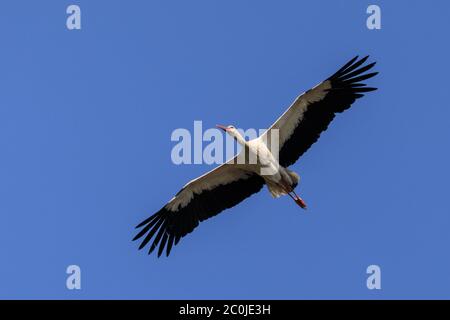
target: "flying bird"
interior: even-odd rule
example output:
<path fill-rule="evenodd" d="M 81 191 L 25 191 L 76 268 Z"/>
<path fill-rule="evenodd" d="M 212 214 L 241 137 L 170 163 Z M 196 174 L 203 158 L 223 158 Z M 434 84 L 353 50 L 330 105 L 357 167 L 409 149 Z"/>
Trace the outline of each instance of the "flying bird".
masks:
<path fill-rule="evenodd" d="M 242 147 L 240 154 L 205 174 L 189 182 L 160 210 L 135 227 L 140 230 L 132 240 L 143 239 L 138 249 L 143 248 L 152 240 L 148 253 L 153 252 L 158 247 L 158 257 L 166 250 L 166 256 L 170 254 L 172 247 L 198 226 L 200 222 L 216 215 L 226 209 L 231 208 L 250 196 L 258 192 L 266 185 L 273 198 L 288 195 L 302 208 L 306 209 L 306 202 L 294 192 L 299 182 L 299 175 L 287 168 L 298 160 L 318 139 L 321 133 L 325 131 L 337 113 L 343 112 L 366 93 L 377 89 L 366 85 L 363 81 L 375 76 L 378 72 L 367 73 L 376 63 L 365 64 L 369 56 L 360 59 L 357 55 L 331 76 L 311 89 L 297 97 L 288 109 L 258 138 L 247 141 L 234 126 L 217 126 L 234 138 Z M 278 139 L 278 157 L 273 152 L 269 145 L 275 132 Z M 256 161 L 251 162 L 248 155 L 256 155 Z M 264 168 L 269 169 L 270 174 L 261 174 Z M 237 161 L 243 152 L 245 161 Z"/>

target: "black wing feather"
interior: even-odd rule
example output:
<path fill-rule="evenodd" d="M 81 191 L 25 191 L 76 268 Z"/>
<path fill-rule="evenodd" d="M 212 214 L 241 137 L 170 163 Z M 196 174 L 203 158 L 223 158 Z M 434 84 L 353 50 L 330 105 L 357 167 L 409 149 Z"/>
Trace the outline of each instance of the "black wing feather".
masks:
<path fill-rule="evenodd" d="M 255 174 L 244 178 L 224 185 L 220 185 L 211 190 L 203 190 L 200 194 L 196 194 L 186 206 L 174 212 L 169 210 L 164 207 L 159 211 L 149 218 L 140 223 L 136 228 L 145 227 L 135 236 L 134 241 L 146 235 L 138 249 L 141 249 L 156 235 L 152 244 L 149 250 L 149 255 L 159 244 L 158 257 L 160 256 L 166 246 L 166 256 L 170 254 L 173 245 L 177 245 L 180 239 L 191 232 L 203 221 L 218 214 L 224 210 L 233 207 L 251 195 L 260 191 L 264 184 L 264 179 Z"/>
<path fill-rule="evenodd" d="M 327 95 L 321 100 L 310 104 L 304 113 L 302 119 L 298 124 L 293 133 L 283 145 L 280 150 L 279 156 L 280 164 L 286 167 L 291 165 L 311 147 L 318 139 L 321 133 L 326 130 L 328 126 L 335 116 L 335 114 L 347 110 L 355 100 L 364 96 L 362 93 L 373 91 L 378 88 L 366 87 L 366 84 L 358 82 L 374 77 L 378 72 L 369 73 L 363 74 L 374 66 L 375 62 L 362 67 L 369 57 L 367 56 L 357 61 L 358 57 L 353 58 L 333 75 L 327 79 L 331 82 L 331 87 L 328 91 Z"/>

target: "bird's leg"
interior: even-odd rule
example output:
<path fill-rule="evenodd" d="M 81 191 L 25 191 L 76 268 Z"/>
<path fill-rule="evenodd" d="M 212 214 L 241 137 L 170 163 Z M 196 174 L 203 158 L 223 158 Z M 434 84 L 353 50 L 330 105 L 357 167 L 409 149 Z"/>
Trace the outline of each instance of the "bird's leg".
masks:
<path fill-rule="evenodd" d="M 288 195 L 295 201 L 296 201 L 296 198 L 294 196 L 287 192 Z"/>
<path fill-rule="evenodd" d="M 295 195 L 294 196 L 283 187 L 283 188 L 288 195 L 302 208 L 305 209 L 307 208 L 306 204 L 303 200 L 303 199 L 298 196 L 293 189 L 291 192 Z"/>
<path fill-rule="evenodd" d="M 304 209 L 308 208 L 307 207 L 307 206 L 303 199 L 296 194 L 294 190 L 292 190 L 292 192 L 295 196 L 295 197 L 294 201 L 301 207 Z"/>

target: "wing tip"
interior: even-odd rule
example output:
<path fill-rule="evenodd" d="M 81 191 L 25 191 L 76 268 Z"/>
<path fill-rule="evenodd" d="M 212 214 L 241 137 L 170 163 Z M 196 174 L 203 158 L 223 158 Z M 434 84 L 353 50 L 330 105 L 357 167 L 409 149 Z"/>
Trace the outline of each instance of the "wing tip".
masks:
<path fill-rule="evenodd" d="M 135 241 L 143 237 L 144 238 L 138 247 L 138 250 L 142 250 L 153 238 L 153 242 L 150 247 L 148 254 L 152 253 L 159 244 L 161 246 L 160 251 L 164 248 L 168 236 L 166 227 L 167 225 L 168 211 L 164 208 L 163 208 L 155 214 L 138 224 L 136 228 L 145 227 L 137 233 L 131 241 Z"/>
<path fill-rule="evenodd" d="M 362 58 L 358 60 L 359 56 L 360 55 L 356 55 L 355 57 L 350 60 L 335 73 L 326 80 L 335 80 L 337 79 L 349 77 L 357 75 L 370 69 L 374 66 L 376 65 L 376 61 L 373 62 L 365 66 L 361 66 L 370 58 L 370 55 L 367 55 Z"/>
<path fill-rule="evenodd" d="M 139 224 L 135 226 L 135 229 L 138 229 L 142 227 L 146 224 L 147 224 L 148 221 L 146 221 L 150 219 L 147 219 L 143 221 L 139 223 Z"/>

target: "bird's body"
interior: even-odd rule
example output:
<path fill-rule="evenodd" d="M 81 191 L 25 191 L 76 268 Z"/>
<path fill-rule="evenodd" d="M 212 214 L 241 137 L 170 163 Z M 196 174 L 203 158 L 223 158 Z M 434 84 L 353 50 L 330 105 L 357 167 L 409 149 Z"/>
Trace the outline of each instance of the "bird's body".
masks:
<path fill-rule="evenodd" d="M 362 66 L 368 57 L 359 60 L 355 57 L 330 77 L 313 88 L 299 96 L 280 118 L 261 136 L 247 142 L 234 126 L 218 126 L 236 139 L 242 147 L 239 154 L 225 163 L 188 183 L 159 211 L 138 225 L 137 228 L 142 228 L 133 240 L 145 236 L 139 248 L 143 248 L 152 238 L 149 254 L 159 245 L 158 257 L 166 247 L 166 254 L 169 255 L 173 245 L 190 232 L 202 221 L 234 206 L 251 195 L 259 191 L 265 184 L 273 197 L 277 198 L 283 195 L 289 195 L 301 208 L 306 208 L 306 204 L 294 191 L 300 180 L 299 175 L 287 168 L 292 164 L 317 141 L 321 133 L 326 129 L 337 113 L 343 112 L 357 99 L 362 97 L 363 93 L 376 90 L 360 82 L 376 75 L 377 73 L 364 73 L 375 65 L 375 63 Z"/>
<path fill-rule="evenodd" d="M 278 156 L 274 156 L 274 150 L 270 150 L 266 141 L 264 141 L 264 135 L 255 139 L 248 141 L 238 139 L 238 143 L 242 143 L 242 151 L 237 157 L 237 159 L 241 158 L 245 159 L 243 153 L 248 152 L 248 157 L 244 160 L 244 164 L 241 165 L 242 169 L 253 173 L 262 177 L 271 194 L 275 199 L 290 192 L 292 192 L 299 182 L 299 175 L 296 173 L 280 165 L 278 160 Z M 251 163 L 256 162 L 255 165 Z M 276 153 L 279 150 L 275 150 Z"/>

